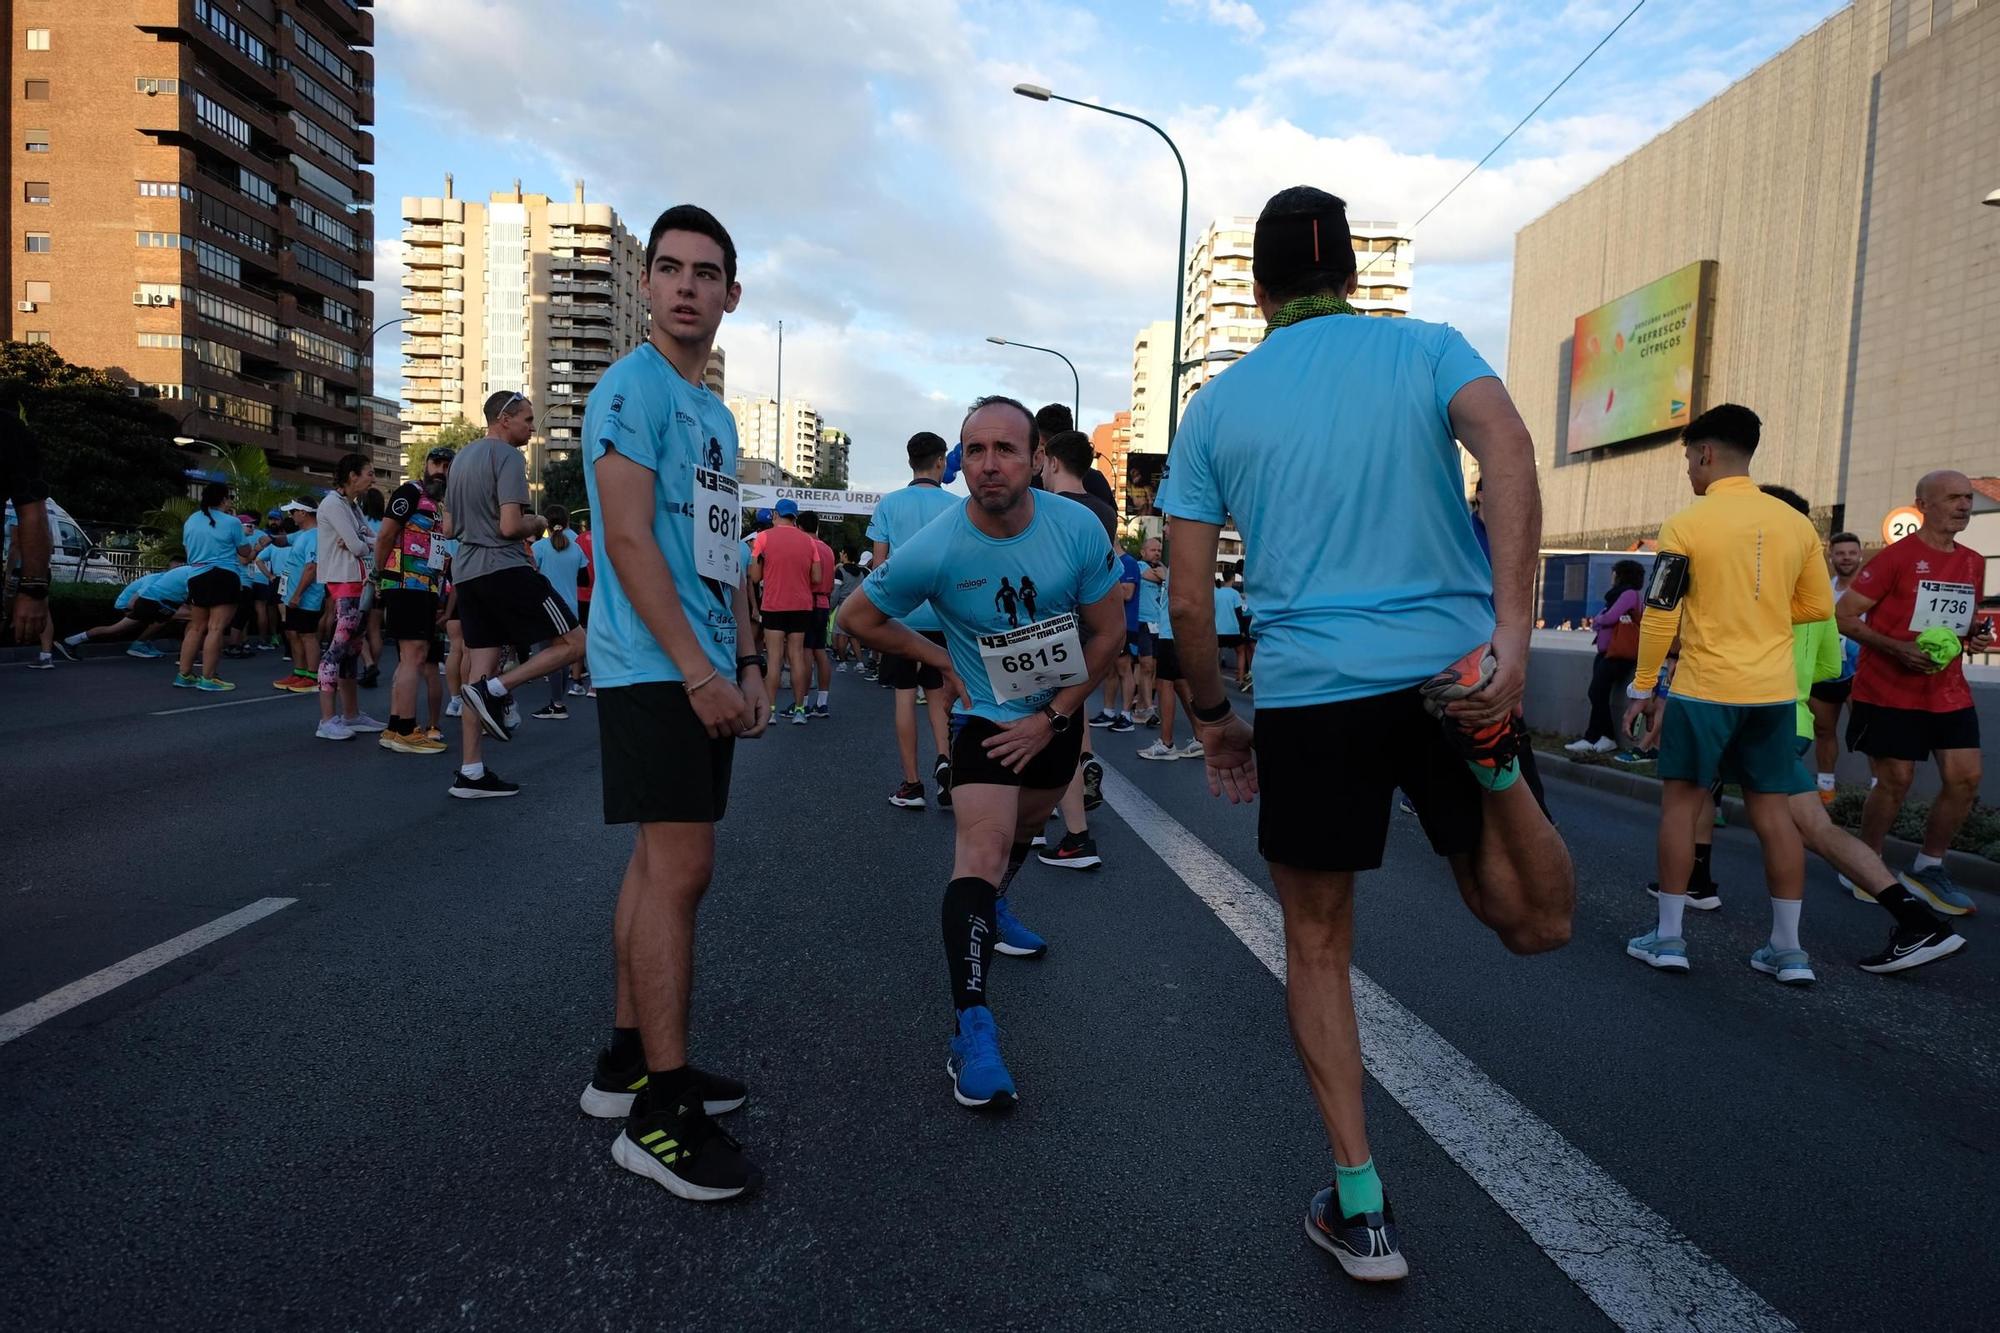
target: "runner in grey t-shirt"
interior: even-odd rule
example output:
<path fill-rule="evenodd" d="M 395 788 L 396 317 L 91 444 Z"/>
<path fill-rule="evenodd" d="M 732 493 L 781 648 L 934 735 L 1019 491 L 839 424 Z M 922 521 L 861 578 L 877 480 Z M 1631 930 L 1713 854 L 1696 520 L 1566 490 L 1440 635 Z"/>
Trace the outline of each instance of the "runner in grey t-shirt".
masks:
<path fill-rule="evenodd" d="M 532 566 L 533 562 L 521 540 L 501 535 L 501 504 L 529 505 L 530 495 L 524 459 L 521 450 L 489 435 L 463 448 L 454 460 L 444 505 L 452 516 L 459 546 L 453 558 L 453 583 L 460 585 L 508 566 Z"/>

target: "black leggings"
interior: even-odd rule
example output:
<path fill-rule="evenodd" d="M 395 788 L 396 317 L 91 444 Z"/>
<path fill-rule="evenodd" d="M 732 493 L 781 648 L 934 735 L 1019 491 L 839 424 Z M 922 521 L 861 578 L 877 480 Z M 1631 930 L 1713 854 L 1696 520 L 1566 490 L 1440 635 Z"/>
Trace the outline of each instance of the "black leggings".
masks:
<path fill-rule="evenodd" d="M 1612 658 L 1601 652 L 1595 657 L 1588 693 L 1590 708 L 1589 721 L 1584 733 L 1584 739 L 1592 742 L 1607 736 L 1617 739 L 1618 722 L 1614 714 L 1614 696 L 1620 697 L 1635 676 L 1636 664 L 1632 659 Z M 1622 705 L 1616 710 L 1622 714 Z"/>

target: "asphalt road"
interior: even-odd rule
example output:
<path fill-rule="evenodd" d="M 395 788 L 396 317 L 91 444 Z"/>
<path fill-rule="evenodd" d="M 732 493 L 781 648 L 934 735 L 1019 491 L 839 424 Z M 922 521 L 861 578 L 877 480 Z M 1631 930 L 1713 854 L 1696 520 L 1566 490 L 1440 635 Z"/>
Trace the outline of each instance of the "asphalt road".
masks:
<path fill-rule="evenodd" d="M 1031 865 L 1015 888 L 1016 911 L 1054 944 L 1046 960 L 1002 964 L 994 997 L 1023 1104 L 1004 1120 L 961 1111 L 940 1072 L 950 1023 L 935 919 L 949 858 L 949 817 L 894 809 L 888 696 L 841 676 L 832 719 L 744 745 L 700 942 L 694 1056 L 751 1083 L 751 1103 L 730 1121 L 769 1178 L 754 1202 L 698 1208 L 612 1166 L 614 1126 L 582 1117 L 574 1102 L 610 1020 L 610 910 L 630 835 L 601 825 L 593 705 L 488 750 L 495 768 L 525 787 L 515 801 L 448 801 L 450 762 L 314 740 L 310 699 L 262 698 L 278 663 L 231 664 L 244 689 L 218 699 L 170 689 L 170 667 L 113 657 L 45 673 L 0 666 L 0 1014 L 265 898 L 297 902 L 0 1044 L 0 1189 L 11 1234 L 0 1250 L 0 1327 L 31 1329 L 1238 1327 L 1599 1329 L 1613 1322 L 1478 1181 L 1372 1079 L 1368 1087 L 1375 1154 L 1401 1220 L 1413 1276 L 1391 1290 L 1355 1286 L 1300 1234 L 1302 1207 L 1329 1174 L 1327 1150 L 1284 1025 L 1281 983 L 1111 805 L 1095 821 L 1107 868 L 1092 875 Z M 1977 918 L 1960 957 L 1905 978 L 1872 978 L 1849 964 L 1880 943 L 1887 917 L 1841 896 L 1815 864 L 1804 925 L 1822 984 L 1789 992 L 1744 966 L 1768 921 L 1748 834 L 1725 830 L 1716 852 L 1725 910 L 1690 920 L 1695 972 L 1663 977 L 1621 953 L 1648 920 L 1653 813 L 1638 803 L 1556 784 L 1551 796 L 1581 873 L 1575 941 L 1557 955 L 1514 959 L 1469 918 L 1411 818 L 1398 815 L 1387 866 L 1363 882 L 1357 967 L 1628 1194 L 1800 1328 L 1989 1328 L 2000 1177 L 1990 1145 L 2000 1098 L 2000 944 Z M 1252 814 L 1210 800 L 1195 765 L 1135 761 L 1144 733 L 1097 742 L 1138 791 L 1261 890 Z M 1625 1305 L 1668 1327 L 1727 1327 L 1724 1313 L 1635 1291 Z M 1548 1202 L 1590 1221 L 1590 1198 Z"/>

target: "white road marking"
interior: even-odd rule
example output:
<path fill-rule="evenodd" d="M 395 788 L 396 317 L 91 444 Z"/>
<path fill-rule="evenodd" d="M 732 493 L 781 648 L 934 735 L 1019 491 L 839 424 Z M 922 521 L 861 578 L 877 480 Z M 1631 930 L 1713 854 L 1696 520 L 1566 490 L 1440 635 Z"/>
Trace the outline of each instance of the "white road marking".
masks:
<path fill-rule="evenodd" d="M 265 898 L 103 969 L 0 1016 L 0 1045 L 27 1033 L 44 1022 L 295 903 L 294 898 Z"/>
<path fill-rule="evenodd" d="M 287 691 L 264 696 L 239 699 L 204 705 L 198 705 L 153 712 L 151 716 L 168 716 L 236 706 L 282 701 L 289 698 L 304 697 L 315 697 L 297 692 Z"/>
<path fill-rule="evenodd" d="M 1365 1063 L 1370 1074 L 1617 1326 L 1629 1330 L 1795 1330 L 1795 1325 L 1638 1199 L 1357 968 L 1351 974 Z M 1281 983 L 1287 972 L 1281 907 L 1115 769 L 1105 768 L 1104 799 Z"/>

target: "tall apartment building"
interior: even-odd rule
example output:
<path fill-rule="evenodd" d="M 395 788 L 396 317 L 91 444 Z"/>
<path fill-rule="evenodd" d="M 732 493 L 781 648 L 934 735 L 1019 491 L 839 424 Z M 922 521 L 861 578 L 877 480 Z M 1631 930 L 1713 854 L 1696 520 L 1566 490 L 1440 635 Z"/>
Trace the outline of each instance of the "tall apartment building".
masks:
<path fill-rule="evenodd" d="M 781 472 L 803 484 L 812 482 L 822 462 L 822 417 L 808 402 L 796 399 L 786 401 L 781 412 L 778 402 L 768 397 L 741 395 L 729 397 L 725 403 L 737 422 L 740 458 L 759 459 L 775 464 Z"/>
<path fill-rule="evenodd" d="M 361 284 L 372 277 L 373 122 L 373 19 L 364 0 L 135 0 L 125 3 L 3 0 L 11 181 L 0 202 L 7 223 L 0 278 L 8 292 L 6 337 L 51 345 L 67 360 L 120 372 L 181 422 L 182 433 L 219 443 L 261 445 L 282 478 L 325 477 L 338 457 L 362 444 L 361 398 L 373 389 L 367 341 L 373 300 Z"/>
<path fill-rule="evenodd" d="M 738 438 L 739 460 L 758 459 L 777 465 L 779 429 L 776 401 L 768 398 L 736 395 L 726 398 L 726 405 L 736 423 Z"/>
<path fill-rule="evenodd" d="M 567 203 L 523 192 L 519 181 L 481 202 L 458 199 L 449 174 L 442 197 L 403 197 L 404 289 L 404 424 L 407 437 L 421 441 L 458 415 L 482 424 L 484 399 L 495 390 L 521 391 L 535 403 L 538 423 L 528 454 L 531 486 L 549 460 L 569 457 L 579 444 L 585 398 L 604 371 L 645 337 L 649 317 L 641 283 L 644 250 L 609 204 L 588 202 L 580 179 Z M 712 362 L 719 381 L 720 358 Z"/>
<path fill-rule="evenodd" d="M 1092 448 L 1097 457 L 1097 465 L 1109 481 L 1122 513 L 1136 512 L 1128 499 L 1128 455 L 1135 447 L 1135 414 L 1130 412 L 1118 412 L 1110 422 L 1099 423 L 1090 433 Z"/>
<path fill-rule="evenodd" d="M 371 456 L 380 483 L 385 492 L 407 479 L 404 460 L 403 430 L 397 401 L 371 394 L 361 397 L 360 408 L 362 445 L 359 450 Z"/>
<path fill-rule="evenodd" d="M 816 477 L 825 476 L 833 487 L 843 489 L 848 487 L 850 475 L 851 438 L 845 430 L 823 425 L 820 434 Z"/>
<path fill-rule="evenodd" d="M 1227 368 L 1228 360 L 1207 361 L 1216 352 L 1247 354 L 1262 341 L 1265 324 L 1253 298 L 1252 263 L 1256 218 L 1239 215 L 1215 220 L 1204 231 L 1187 263 L 1182 359 L 1190 364 L 1181 379 L 1181 408 L 1201 385 Z M 1413 259 L 1412 242 L 1394 222 L 1349 222 L 1359 281 L 1351 303 L 1363 315 L 1396 317 L 1408 315 Z M 1153 427 L 1160 433 L 1160 451 L 1164 451 L 1164 423 Z"/>
<path fill-rule="evenodd" d="M 1164 404 L 1171 380 L 1173 351 L 1172 342 L 1173 326 L 1170 321 L 1156 321 L 1140 329 L 1134 340 L 1130 419 L 1131 449 L 1138 452 L 1164 454 L 1167 450 L 1167 407 L 1155 409 L 1156 404 Z"/>

